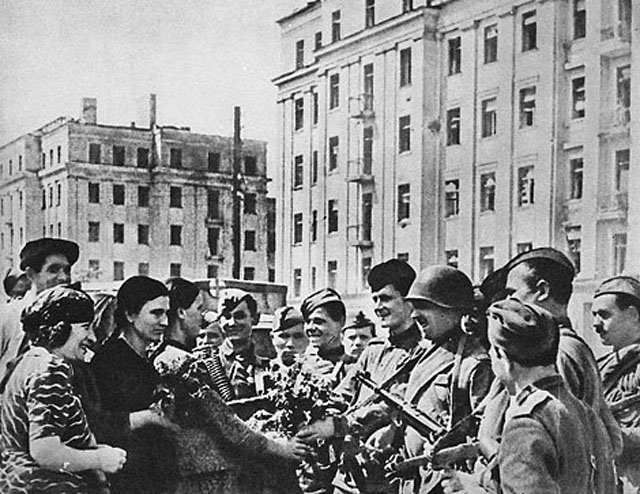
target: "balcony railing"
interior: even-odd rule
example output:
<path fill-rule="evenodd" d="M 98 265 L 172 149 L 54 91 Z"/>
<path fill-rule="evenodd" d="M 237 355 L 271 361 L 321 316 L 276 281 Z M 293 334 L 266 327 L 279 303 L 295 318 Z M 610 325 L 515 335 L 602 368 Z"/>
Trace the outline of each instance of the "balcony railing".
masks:
<path fill-rule="evenodd" d="M 367 93 L 363 93 L 358 96 L 350 98 L 350 114 L 351 118 L 360 119 L 370 119 L 374 117 L 373 104 L 373 94 Z"/>
<path fill-rule="evenodd" d="M 373 243 L 371 235 L 371 225 L 364 224 L 357 224 L 348 226 L 347 231 L 348 242 L 350 246 L 360 248 L 373 248 Z"/>
<path fill-rule="evenodd" d="M 374 179 L 372 172 L 372 160 L 369 156 L 365 158 L 360 158 L 348 161 L 347 179 L 349 182 L 366 183 L 371 183 Z"/>
<path fill-rule="evenodd" d="M 619 193 L 609 194 L 601 197 L 598 202 L 599 206 L 599 211 L 602 213 L 619 213 L 626 215 L 628 208 L 628 192 L 617 192 Z"/>
<path fill-rule="evenodd" d="M 608 41 L 614 38 L 627 43 L 631 41 L 631 22 L 619 22 L 615 25 L 610 26 L 601 29 L 601 41 Z"/>

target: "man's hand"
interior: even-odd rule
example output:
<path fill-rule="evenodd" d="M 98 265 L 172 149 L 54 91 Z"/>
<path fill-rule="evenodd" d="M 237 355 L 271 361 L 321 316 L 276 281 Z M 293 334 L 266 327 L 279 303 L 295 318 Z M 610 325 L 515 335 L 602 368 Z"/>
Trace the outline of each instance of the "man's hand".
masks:
<path fill-rule="evenodd" d="M 316 421 L 309 425 L 303 428 L 297 433 L 296 438 L 305 443 L 310 444 L 321 439 L 327 439 L 333 436 L 335 434 L 333 417 L 326 417 L 326 418 Z"/>
<path fill-rule="evenodd" d="M 106 445 L 101 445 L 95 450 L 95 454 L 99 470 L 109 473 L 114 473 L 120 470 L 126 462 L 127 456 L 126 451 L 120 448 L 117 448 Z"/>
<path fill-rule="evenodd" d="M 270 440 L 268 444 L 268 449 L 271 453 L 291 461 L 301 461 L 312 453 L 311 447 L 307 445 L 297 438 L 289 440 L 280 439 Z"/>
<path fill-rule="evenodd" d="M 397 428 L 394 424 L 390 424 L 377 430 L 370 435 L 366 442 L 366 447 L 371 450 L 381 452 L 391 449 L 396 434 Z"/>
<path fill-rule="evenodd" d="M 475 476 L 470 474 L 453 470 L 444 470 L 444 476 L 445 478 L 442 482 L 442 486 L 445 494 L 485 494 L 488 492 L 478 484 Z"/>

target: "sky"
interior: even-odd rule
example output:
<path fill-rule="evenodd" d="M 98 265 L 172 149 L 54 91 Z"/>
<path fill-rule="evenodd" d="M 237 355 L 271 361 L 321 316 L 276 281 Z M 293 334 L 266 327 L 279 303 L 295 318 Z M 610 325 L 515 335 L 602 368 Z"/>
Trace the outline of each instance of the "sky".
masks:
<path fill-rule="evenodd" d="M 98 123 L 124 125 L 134 122 L 147 127 L 149 93 L 157 93 L 159 125 L 189 126 L 193 132 L 232 135 L 234 105 L 242 108 L 243 124 L 242 137 L 274 141 L 276 124 L 276 90 L 271 81 L 280 71 L 279 27 L 274 21 L 306 2 L 299 0 L 1 0 L 0 5 L 0 146 L 61 116 L 80 117 L 82 97 L 95 97 L 98 101 Z"/>

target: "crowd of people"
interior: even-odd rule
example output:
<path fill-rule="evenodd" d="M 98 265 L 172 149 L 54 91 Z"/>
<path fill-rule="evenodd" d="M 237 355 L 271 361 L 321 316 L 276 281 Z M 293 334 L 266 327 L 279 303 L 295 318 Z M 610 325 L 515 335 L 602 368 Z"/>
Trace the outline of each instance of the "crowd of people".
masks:
<path fill-rule="evenodd" d="M 407 262 L 392 258 L 373 267 L 367 277 L 376 321 L 359 312 L 352 318 L 339 292 L 327 287 L 309 294 L 297 308 L 289 305 L 276 309 L 270 333 L 254 331 L 260 317 L 257 299 L 239 288 L 222 290 L 216 310 L 207 307 L 199 285 L 180 277 L 163 281 L 137 275 L 123 281 L 109 309 L 71 282 L 71 268 L 79 256 L 77 244 L 69 240 L 44 238 L 27 243 L 20 253 L 20 271 L 11 270 L 3 280 L 7 298 L 0 307 L 0 492 L 15 493 L 330 493 L 339 494 L 512 493 L 640 493 L 640 347 L 640 281 L 627 275 L 603 280 L 592 297 L 593 329 L 610 351 L 599 360 L 570 322 L 567 311 L 575 270 L 569 258 L 554 248 L 538 248 L 518 255 L 475 287 L 464 272 L 449 266 L 429 266 L 417 273 Z"/>

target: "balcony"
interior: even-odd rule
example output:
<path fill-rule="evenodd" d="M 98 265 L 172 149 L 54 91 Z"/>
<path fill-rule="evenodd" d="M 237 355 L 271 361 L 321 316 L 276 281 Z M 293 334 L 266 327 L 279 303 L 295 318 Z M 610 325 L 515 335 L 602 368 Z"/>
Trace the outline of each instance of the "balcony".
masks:
<path fill-rule="evenodd" d="M 601 30 L 602 56 L 615 57 L 625 54 L 630 53 L 631 47 L 631 23 L 621 21 L 616 24 L 602 29 Z"/>
<path fill-rule="evenodd" d="M 371 224 L 363 225 L 358 224 L 356 225 L 351 225 L 347 227 L 347 239 L 350 246 L 362 249 L 369 249 L 373 247 L 373 242 L 371 238 Z"/>
<path fill-rule="evenodd" d="M 603 196 L 598 199 L 598 204 L 599 218 L 602 220 L 626 220 L 628 212 L 628 192 L 617 192 L 619 193 L 610 194 Z"/>
<path fill-rule="evenodd" d="M 618 105 L 615 108 L 604 114 L 603 125 L 603 131 L 615 134 L 622 134 L 630 132 L 631 108 Z"/>
<path fill-rule="evenodd" d="M 360 158 L 353 160 L 349 160 L 347 164 L 347 181 L 362 184 L 368 184 L 374 182 L 374 177 L 372 173 L 372 160 L 369 156 L 368 158 Z"/>
<path fill-rule="evenodd" d="M 358 96 L 349 98 L 349 113 L 351 118 L 362 120 L 369 120 L 374 118 L 373 103 L 373 94 L 363 93 Z"/>
<path fill-rule="evenodd" d="M 224 219 L 218 216 L 207 216 L 205 220 L 205 224 L 208 226 L 222 226 L 224 223 Z"/>

